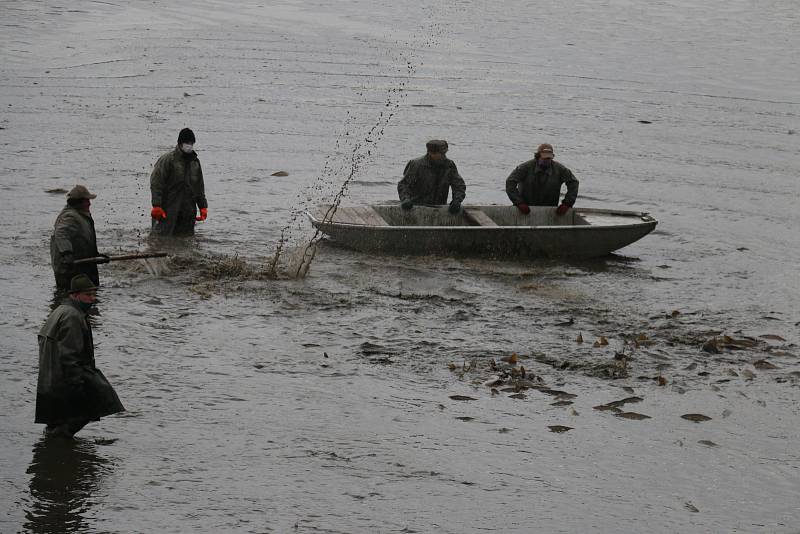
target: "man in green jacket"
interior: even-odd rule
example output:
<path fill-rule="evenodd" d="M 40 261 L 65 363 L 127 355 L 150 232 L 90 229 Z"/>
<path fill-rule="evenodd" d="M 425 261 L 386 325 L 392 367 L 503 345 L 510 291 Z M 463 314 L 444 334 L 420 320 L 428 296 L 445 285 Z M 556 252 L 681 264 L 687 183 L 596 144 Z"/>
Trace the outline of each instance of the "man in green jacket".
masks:
<path fill-rule="evenodd" d="M 155 164 L 150 178 L 152 207 L 151 213 L 153 233 L 164 236 L 189 236 L 194 234 L 195 221 L 205 221 L 208 214 L 208 205 L 204 191 L 204 180 L 201 166 L 194 148 L 196 137 L 190 128 L 184 128 L 179 133 L 177 145 L 174 149 L 160 157 Z M 199 208 L 199 217 L 196 209 Z"/>
<path fill-rule="evenodd" d="M 68 297 L 51 313 L 38 335 L 39 349 L 39 367 L 36 400 L 35 423 L 47 424 L 46 435 L 70 438 L 90 421 L 96 421 L 106 416 L 125 410 L 113 388 L 100 370 L 96 368 L 91 325 L 87 319 L 87 312 L 95 302 L 97 286 L 85 274 L 80 274 L 71 279 Z"/>
<path fill-rule="evenodd" d="M 522 214 L 528 214 L 530 210 L 529 206 L 558 206 L 556 211 L 557 215 L 563 215 L 573 206 L 577 198 L 579 182 L 570 170 L 560 163 L 554 160 L 554 151 L 552 145 L 545 143 L 538 146 L 534 159 L 521 164 L 515 168 L 506 180 L 506 191 L 509 198 Z M 567 185 L 567 192 L 559 206 L 560 191 L 562 183 Z"/>
<path fill-rule="evenodd" d="M 403 179 L 398 183 L 398 192 L 402 208 L 406 210 L 411 210 L 415 204 L 442 205 L 447 202 L 448 192 L 452 189 L 452 197 L 449 207 L 450 213 L 456 214 L 460 212 L 462 203 L 465 197 L 466 187 L 464 180 L 459 174 L 455 163 L 446 157 L 448 149 L 448 143 L 443 140 L 430 140 L 426 145 L 427 155 L 409 161 L 405 167 Z"/>
<path fill-rule="evenodd" d="M 62 210 L 55 221 L 53 233 L 50 240 L 51 262 L 55 277 L 57 288 L 64 290 L 69 288 L 70 281 L 75 275 L 83 273 L 95 284 L 99 284 L 99 275 L 96 263 L 75 265 L 75 261 L 85 258 L 100 256 L 97 249 L 95 227 L 90 211 L 91 202 L 97 195 L 90 193 L 84 185 L 76 185 L 67 195 L 67 204 Z"/>

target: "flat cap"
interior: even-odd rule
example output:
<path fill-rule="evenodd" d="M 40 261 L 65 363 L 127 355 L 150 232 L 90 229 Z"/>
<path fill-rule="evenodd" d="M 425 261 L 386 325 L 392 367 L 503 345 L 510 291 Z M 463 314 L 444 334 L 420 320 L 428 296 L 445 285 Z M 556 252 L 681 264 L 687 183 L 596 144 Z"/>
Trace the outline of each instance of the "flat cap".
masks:
<path fill-rule="evenodd" d="M 431 152 L 445 154 L 448 150 L 448 144 L 446 140 L 438 140 L 434 139 L 427 142 L 426 145 L 427 152 Z"/>
<path fill-rule="evenodd" d="M 86 187 L 82 185 L 77 185 L 69 191 L 67 195 L 67 199 L 93 199 L 97 197 L 97 195 L 90 193 Z"/>

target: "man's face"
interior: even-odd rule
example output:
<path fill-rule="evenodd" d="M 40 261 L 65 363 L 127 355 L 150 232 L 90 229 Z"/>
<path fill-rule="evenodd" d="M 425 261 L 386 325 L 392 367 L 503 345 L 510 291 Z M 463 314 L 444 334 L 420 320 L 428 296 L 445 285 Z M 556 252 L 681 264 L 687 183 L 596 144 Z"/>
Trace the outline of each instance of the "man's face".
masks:
<path fill-rule="evenodd" d="M 76 299 L 83 303 L 88 304 L 93 304 L 97 301 L 96 290 L 91 290 L 89 291 L 81 291 L 75 294 Z"/>
<path fill-rule="evenodd" d="M 78 206 L 79 209 L 88 213 L 90 210 L 91 203 L 90 199 L 82 199 L 80 203 Z"/>
<path fill-rule="evenodd" d="M 428 152 L 428 154 L 431 160 L 436 161 L 437 161 L 441 160 L 444 156 L 442 153 L 438 152 Z"/>

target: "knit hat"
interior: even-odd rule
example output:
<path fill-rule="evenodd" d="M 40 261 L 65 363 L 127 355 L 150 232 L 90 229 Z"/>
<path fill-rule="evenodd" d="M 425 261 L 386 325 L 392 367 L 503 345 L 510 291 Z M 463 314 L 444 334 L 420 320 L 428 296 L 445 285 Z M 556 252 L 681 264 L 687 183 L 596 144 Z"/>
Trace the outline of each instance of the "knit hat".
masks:
<path fill-rule="evenodd" d="M 195 136 L 192 130 L 188 128 L 183 128 L 180 132 L 178 138 L 178 144 L 187 143 L 194 144 L 196 141 Z"/>

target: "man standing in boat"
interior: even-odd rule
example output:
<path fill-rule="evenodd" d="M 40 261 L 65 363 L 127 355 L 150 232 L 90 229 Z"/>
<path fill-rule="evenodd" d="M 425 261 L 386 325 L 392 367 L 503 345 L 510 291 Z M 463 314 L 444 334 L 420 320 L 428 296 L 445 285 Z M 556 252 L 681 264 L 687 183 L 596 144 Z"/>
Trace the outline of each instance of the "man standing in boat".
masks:
<path fill-rule="evenodd" d="M 447 202 L 448 190 L 452 188 L 452 198 L 448 208 L 450 213 L 455 214 L 460 212 L 462 203 L 465 197 L 466 187 L 464 180 L 459 174 L 455 163 L 446 157 L 448 149 L 448 143 L 444 140 L 431 140 L 426 143 L 427 155 L 409 161 L 405 167 L 403 179 L 398 183 L 398 192 L 403 210 L 411 210 L 415 204 L 436 205 L 442 205 Z"/>
<path fill-rule="evenodd" d="M 191 129 L 185 128 L 179 132 L 177 147 L 160 157 L 155 165 L 150 177 L 152 204 L 151 216 L 153 220 L 152 229 L 153 234 L 167 236 L 193 236 L 195 221 L 205 221 L 208 214 L 208 205 L 205 195 L 202 169 L 194 148 L 195 136 Z M 199 208 L 199 217 L 196 209 Z"/>
<path fill-rule="evenodd" d="M 556 215 L 564 215 L 575 203 L 578 192 L 579 182 L 570 170 L 560 163 L 554 160 L 554 150 L 551 144 L 543 143 L 538 147 L 533 160 L 525 162 L 516 167 L 506 180 L 506 191 L 509 198 L 522 214 L 530 213 L 530 206 L 557 206 Z M 559 205 L 560 192 L 562 183 L 567 185 L 567 192 Z"/>

